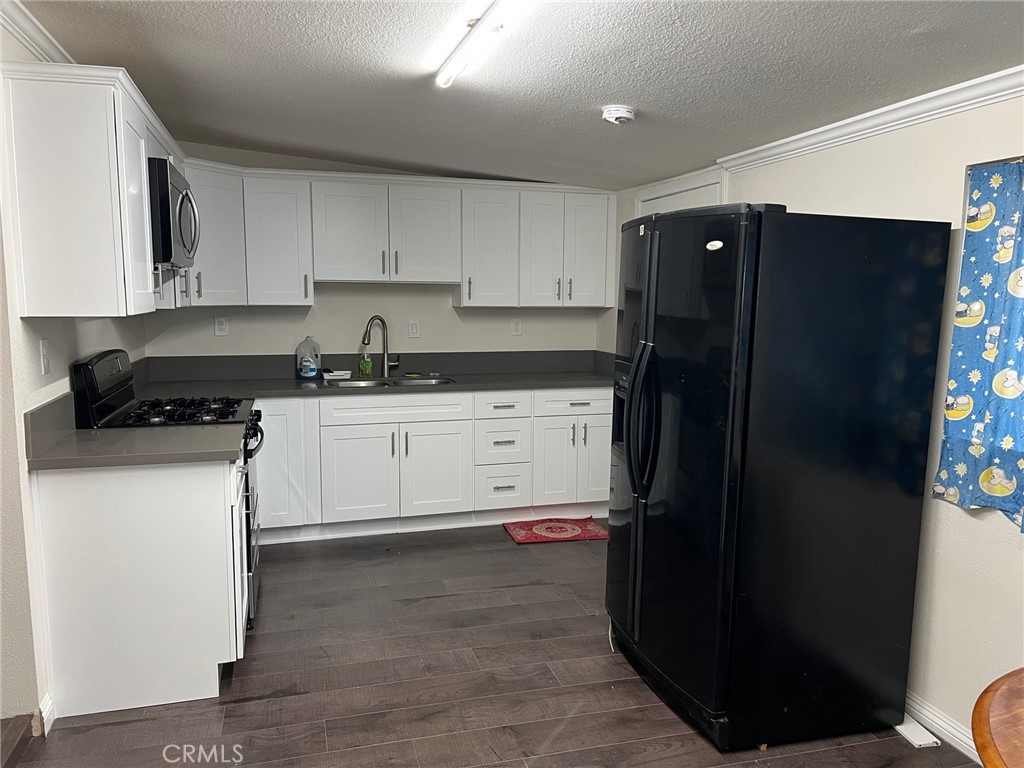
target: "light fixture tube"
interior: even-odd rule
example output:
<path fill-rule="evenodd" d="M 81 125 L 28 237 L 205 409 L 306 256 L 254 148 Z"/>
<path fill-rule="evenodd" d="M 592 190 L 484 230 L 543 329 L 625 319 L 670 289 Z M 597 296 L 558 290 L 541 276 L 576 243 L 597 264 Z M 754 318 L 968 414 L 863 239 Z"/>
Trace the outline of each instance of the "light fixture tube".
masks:
<path fill-rule="evenodd" d="M 521 20 L 529 11 L 533 4 L 532 0 L 494 0 L 475 21 L 471 21 L 469 30 L 438 70 L 436 78 L 437 85 L 443 88 L 448 88 L 462 72 L 486 59 L 496 46 L 501 33 L 507 30 L 511 22 Z"/>

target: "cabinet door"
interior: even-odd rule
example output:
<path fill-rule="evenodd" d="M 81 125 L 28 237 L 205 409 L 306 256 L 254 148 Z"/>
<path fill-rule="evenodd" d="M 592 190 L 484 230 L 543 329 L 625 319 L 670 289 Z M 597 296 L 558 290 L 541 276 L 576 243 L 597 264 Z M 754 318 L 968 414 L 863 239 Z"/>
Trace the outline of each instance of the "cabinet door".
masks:
<path fill-rule="evenodd" d="M 514 307 L 518 305 L 519 261 L 519 194 L 515 192 L 466 189 L 462 194 L 463 258 L 463 278 L 461 288 L 461 302 L 463 306 L 491 306 Z"/>
<path fill-rule="evenodd" d="M 184 172 L 196 200 L 200 216 L 200 238 L 192 271 L 192 306 L 230 306 L 247 304 L 246 265 L 242 178 L 236 174 L 218 172 L 185 165 Z"/>
<path fill-rule="evenodd" d="M 248 304 L 253 305 L 313 305 L 311 204 L 309 182 L 276 179 L 244 178 L 244 219 Z"/>
<path fill-rule="evenodd" d="M 565 195 L 560 193 L 538 192 L 522 192 L 520 198 L 520 306 L 561 306 L 564 294 L 563 275 L 565 211 Z"/>
<path fill-rule="evenodd" d="M 611 415 L 579 416 L 578 423 L 577 501 L 582 502 L 608 500 L 611 469 Z"/>
<path fill-rule="evenodd" d="M 386 185 L 334 182 L 312 182 L 312 211 L 314 276 L 316 280 L 388 282 L 390 273 L 388 253 L 388 189 Z"/>
<path fill-rule="evenodd" d="M 124 267 L 124 282 L 126 289 L 126 315 L 133 315 L 155 311 L 156 307 L 148 174 L 147 125 L 138 109 L 119 93 L 115 93 L 115 101 L 120 113 L 118 158 L 122 220 L 122 243 Z"/>
<path fill-rule="evenodd" d="M 370 425 L 321 427 L 320 434 L 323 523 L 384 518 L 395 518 L 399 516 L 399 470 L 398 443 L 400 426 L 396 424 L 374 424 Z"/>
<path fill-rule="evenodd" d="M 453 187 L 441 187 L 389 186 L 389 225 L 391 256 L 391 280 L 399 282 L 428 283 L 459 283 L 461 275 L 461 190 Z"/>
<path fill-rule="evenodd" d="M 473 420 L 401 424 L 401 517 L 472 511 L 474 499 Z"/>
<path fill-rule="evenodd" d="M 534 471 L 533 505 L 537 506 L 547 504 L 574 503 L 577 499 L 577 418 L 568 416 L 535 417 L 533 428 L 534 449 L 533 453 Z"/>
<path fill-rule="evenodd" d="M 263 447 L 253 459 L 259 479 L 259 510 L 261 525 L 266 528 L 301 525 L 305 522 L 308 499 L 306 469 L 307 460 L 316 459 L 307 455 L 307 424 L 303 417 L 303 398 L 284 398 L 259 401 L 256 406 L 263 412 L 261 424 L 265 434 Z"/>
<path fill-rule="evenodd" d="M 608 230 L 608 196 L 597 194 L 565 194 L 564 282 L 564 306 L 602 307 L 606 305 L 606 281 Z"/>

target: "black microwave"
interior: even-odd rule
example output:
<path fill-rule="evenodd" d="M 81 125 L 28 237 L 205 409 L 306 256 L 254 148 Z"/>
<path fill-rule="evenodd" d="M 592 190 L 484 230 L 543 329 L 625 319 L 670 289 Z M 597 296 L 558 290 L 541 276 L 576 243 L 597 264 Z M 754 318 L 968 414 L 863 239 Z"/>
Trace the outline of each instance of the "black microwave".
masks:
<path fill-rule="evenodd" d="M 200 215 L 198 207 L 187 180 L 167 159 L 150 158 L 148 162 L 151 212 L 153 259 L 155 267 L 192 267 L 200 238 Z"/>

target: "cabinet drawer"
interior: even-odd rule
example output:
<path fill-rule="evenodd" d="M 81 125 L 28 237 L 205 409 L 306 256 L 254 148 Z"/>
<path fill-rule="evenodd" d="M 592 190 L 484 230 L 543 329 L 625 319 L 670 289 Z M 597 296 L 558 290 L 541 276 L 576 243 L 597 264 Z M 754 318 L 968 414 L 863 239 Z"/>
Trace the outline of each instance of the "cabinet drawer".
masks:
<path fill-rule="evenodd" d="M 532 464 L 525 463 L 494 466 L 478 466 L 475 470 L 475 510 L 485 510 L 531 506 L 532 472 Z"/>
<path fill-rule="evenodd" d="M 475 465 L 481 465 L 530 462 L 532 454 L 532 421 L 529 417 L 517 419 L 489 419 L 475 421 Z"/>
<path fill-rule="evenodd" d="M 342 395 L 324 397 L 320 401 L 320 426 L 338 426 L 345 425 L 464 420 L 473 418 L 473 393 L 453 393 Z"/>
<path fill-rule="evenodd" d="M 508 418 L 532 416 L 532 393 L 528 391 L 503 391 L 497 392 L 476 393 L 475 398 L 475 413 L 477 418 Z"/>
<path fill-rule="evenodd" d="M 608 414 L 612 412 L 612 388 L 596 387 L 590 388 L 551 390 L 538 391 L 534 393 L 534 415 L 539 417 L 548 416 L 568 416 L 594 414 Z"/>

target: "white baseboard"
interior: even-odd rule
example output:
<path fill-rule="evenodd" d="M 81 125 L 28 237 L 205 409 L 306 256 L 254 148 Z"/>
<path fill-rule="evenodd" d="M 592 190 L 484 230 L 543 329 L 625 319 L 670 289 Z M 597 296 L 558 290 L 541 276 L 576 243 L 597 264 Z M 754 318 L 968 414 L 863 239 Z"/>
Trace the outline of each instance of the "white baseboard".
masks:
<path fill-rule="evenodd" d="M 274 544 L 421 531 L 430 531 L 491 525 L 532 519 L 557 518 L 583 518 L 589 516 L 605 519 L 608 515 L 608 501 L 532 507 L 386 519 L 320 524 L 274 528 L 269 528 L 264 524 L 260 532 L 260 544 Z"/>
<path fill-rule="evenodd" d="M 43 730 L 44 734 L 49 734 L 55 718 L 55 703 L 49 690 L 43 697 L 39 706 L 43 724 Z"/>
<path fill-rule="evenodd" d="M 966 755 L 976 762 L 981 763 L 979 756 L 975 748 L 970 728 L 960 723 L 926 702 L 912 692 L 908 692 L 906 707 L 906 712 L 922 725 L 940 738 Z"/>

